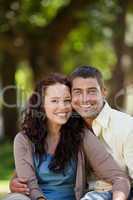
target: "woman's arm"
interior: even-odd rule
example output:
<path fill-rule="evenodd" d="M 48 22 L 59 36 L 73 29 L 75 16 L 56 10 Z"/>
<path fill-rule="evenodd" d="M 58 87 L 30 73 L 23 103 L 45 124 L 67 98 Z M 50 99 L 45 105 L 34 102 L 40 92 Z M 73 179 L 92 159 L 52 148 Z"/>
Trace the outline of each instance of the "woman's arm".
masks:
<path fill-rule="evenodd" d="M 127 199 L 124 193 L 119 191 L 115 191 L 114 193 L 113 191 L 113 200 L 127 200 Z"/>
<path fill-rule="evenodd" d="M 112 183 L 113 200 L 126 200 L 129 194 L 130 188 L 130 183 L 127 175 L 122 171 L 118 165 L 114 160 L 110 154 L 106 151 L 104 147 L 100 142 L 96 136 L 95 136 L 88 130 L 85 134 L 83 145 L 84 151 L 87 159 L 90 163 L 93 169 L 95 174 L 101 179 L 110 183 Z"/>
<path fill-rule="evenodd" d="M 15 164 L 17 176 L 19 178 L 26 178 L 27 180 L 28 187 L 30 190 L 30 198 L 33 200 L 37 200 L 37 199 L 42 197 L 42 198 L 46 199 L 43 194 L 39 188 L 38 182 L 37 179 L 35 172 L 33 161 L 32 152 L 32 146 L 27 136 L 22 133 L 18 133 L 15 138 L 14 141 L 14 154 Z"/>

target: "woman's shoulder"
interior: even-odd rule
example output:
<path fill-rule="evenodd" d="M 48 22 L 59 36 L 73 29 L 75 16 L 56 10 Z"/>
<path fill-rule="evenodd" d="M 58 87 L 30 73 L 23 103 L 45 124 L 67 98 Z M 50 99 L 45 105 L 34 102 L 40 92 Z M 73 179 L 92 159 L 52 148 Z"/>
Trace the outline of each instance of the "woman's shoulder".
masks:
<path fill-rule="evenodd" d="M 30 143 L 30 141 L 28 137 L 25 133 L 24 131 L 19 131 L 21 132 L 18 132 L 14 139 L 14 143 L 21 143 L 25 144 Z"/>
<path fill-rule="evenodd" d="M 17 133 L 16 137 L 15 135 L 14 144 L 14 150 L 16 151 L 29 152 L 33 152 L 34 150 L 34 144 L 32 144 L 32 143 L 28 137 L 25 133 L 21 131 L 22 132 Z"/>

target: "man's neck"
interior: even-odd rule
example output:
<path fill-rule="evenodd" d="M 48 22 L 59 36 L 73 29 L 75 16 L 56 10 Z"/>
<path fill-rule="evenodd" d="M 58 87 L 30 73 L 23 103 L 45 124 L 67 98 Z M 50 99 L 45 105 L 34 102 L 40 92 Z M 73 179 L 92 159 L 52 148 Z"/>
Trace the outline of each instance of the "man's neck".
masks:
<path fill-rule="evenodd" d="M 94 119 L 90 118 L 86 118 L 85 121 L 85 125 L 86 123 L 87 128 L 91 129 L 92 128 L 92 124 Z"/>
<path fill-rule="evenodd" d="M 91 129 L 92 129 L 92 125 L 93 121 L 94 121 L 102 110 L 105 105 L 105 101 L 104 101 L 102 106 L 97 115 L 97 116 L 96 116 L 93 118 L 94 117 L 90 118 L 85 118 L 84 120 L 86 124 L 87 127 Z"/>

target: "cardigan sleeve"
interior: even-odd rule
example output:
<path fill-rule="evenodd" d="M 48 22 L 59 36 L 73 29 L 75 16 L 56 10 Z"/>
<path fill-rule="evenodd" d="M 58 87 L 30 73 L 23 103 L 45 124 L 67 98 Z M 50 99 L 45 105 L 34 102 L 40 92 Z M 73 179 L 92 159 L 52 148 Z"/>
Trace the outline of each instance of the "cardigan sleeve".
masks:
<path fill-rule="evenodd" d="M 22 133 L 18 133 L 15 138 L 14 141 L 14 156 L 16 172 L 18 177 L 20 177 L 27 178 L 28 182 L 28 186 L 30 190 L 30 196 L 31 200 L 36 200 L 41 197 L 42 197 L 45 199 L 46 199 L 40 189 L 38 183 L 37 178 L 35 172 L 33 161 L 32 152 L 32 145 L 27 136 Z"/>
<path fill-rule="evenodd" d="M 88 161 L 93 169 L 93 170 L 96 175 L 96 176 L 105 181 L 112 184 L 112 190 L 113 192 L 118 191 L 120 191 L 124 193 L 127 199 L 130 191 L 130 182 L 128 177 L 125 173 L 118 165 L 114 159 L 112 157 L 106 150 L 95 135 L 93 135 L 93 133 L 88 130 L 89 131 L 85 131 L 85 138 L 84 136 L 83 146 L 87 161 Z"/>

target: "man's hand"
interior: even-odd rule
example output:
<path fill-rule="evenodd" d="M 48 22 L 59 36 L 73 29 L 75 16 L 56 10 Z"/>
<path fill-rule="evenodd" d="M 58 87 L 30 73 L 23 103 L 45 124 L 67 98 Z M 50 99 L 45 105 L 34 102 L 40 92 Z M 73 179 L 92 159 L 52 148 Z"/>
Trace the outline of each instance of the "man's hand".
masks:
<path fill-rule="evenodd" d="M 30 193 L 28 192 L 30 192 L 28 187 L 27 184 L 27 179 L 23 178 L 16 178 L 16 177 L 12 179 L 10 183 L 10 188 L 11 192 L 23 193 L 24 194 L 29 195 Z"/>

